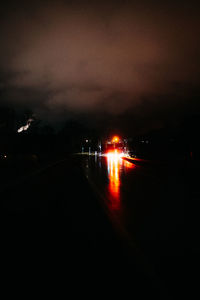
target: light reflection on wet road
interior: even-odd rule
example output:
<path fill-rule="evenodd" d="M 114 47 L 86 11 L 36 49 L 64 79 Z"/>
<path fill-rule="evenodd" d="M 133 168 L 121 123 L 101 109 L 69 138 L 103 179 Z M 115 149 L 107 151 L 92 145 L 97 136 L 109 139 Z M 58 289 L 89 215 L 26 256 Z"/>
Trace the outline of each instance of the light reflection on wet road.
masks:
<path fill-rule="evenodd" d="M 171 164 L 167 166 L 152 163 L 143 165 L 133 164 L 120 158 L 110 157 L 86 156 L 83 160 L 83 167 L 89 182 L 100 196 L 102 204 L 111 222 L 119 234 L 127 244 L 134 248 L 136 253 L 139 253 L 147 265 L 151 265 L 156 274 L 166 282 L 170 290 L 177 286 L 177 277 L 182 279 L 182 273 L 186 275 L 181 267 L 182 257 L 184 249 L 184 204 L 183 200 L 187 194 L 183 178 L 176 165 Z"/>
<path fill-rule="evenodd" d="M 110 207 L 109 205 L 110 210 L 119 210 L 121 206 L 121 201 L 120 197 L 121 195 L 120 191 L 121 179 L 122 172 L 126 171 L 127 168 L 134 168 L 134 165 L 124 160 L 120 157 L 119 156 L 114 154 L 111 154 L 106 157 L 107 168 L 107 172 L 109 181 L 108 190 L 109 191 Z"/>
<path fill-rule="evenodd" d="M 86 176 L 96 190 L 101 194 L 104 208 L 109 211 L 109 217 L 117 219 L 118 225 L 126 227 L 125 220 L 129 209 L 127 204 L 132 200 L 127 198 L 132 198 L 134 190 L 132 190 L 133 186 L 130 182 L 132 182 L 132 176 L 135 176 L 134 172 L 140 168 L 140 167 L 123 159 L 118 155 L 112 154 L 105 156 L 86 156 L 84 160 L 83 159 Z"/>
<path fill-rule="evenodd" d="M 180 242 L 178 238 L 182 236 L 183 212 L 183 205 L 182 200 L 184 196 L 184 183 L 175 168 L 150 165 L 141 166 L 137 164 L 133 164 L 123 159 L 112 156 L 103 157 L 97 156 L 84 156 L 83 160 L 83 167 L 89 181 L 101 197 L 102 204 L 107 212 L 112 223 L 116 224 L 117 230 L 125 232 L 127 237 L 143 251 L 158 265 L 161 257 L 177 255 L 180 250 L 179 248 Z"/>

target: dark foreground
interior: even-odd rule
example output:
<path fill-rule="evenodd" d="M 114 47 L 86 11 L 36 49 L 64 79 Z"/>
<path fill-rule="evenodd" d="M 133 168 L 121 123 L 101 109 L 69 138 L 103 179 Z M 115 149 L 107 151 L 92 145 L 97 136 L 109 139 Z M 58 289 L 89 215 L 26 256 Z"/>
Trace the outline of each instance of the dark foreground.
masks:
<path fill-rule="evenodd" d="M 29 290 L 28 296 L 41 287 L 48 293 L 55 290 L 57 296 L 60 291 L 67 297 L 72 291 L 74 298 L 76 295 L 95 298 L 100 294 L 104 297 L 111 295 L 113 298 L 121 292 L 124 298 L 147 299 L 177 299 L 186 293 L 192 295 L 197 289 L 198 276 L 194 274 L 199 264 L 197 240 L 198 230 L 198 216 L 197 207 L 198 191 L 190 190 L 192 184 L 190 176 L 186 190 L 188 194 L 184 195 L 181 176 L 170 176 L 171 180 L 167 180 L 167 184 L 171 184 L 170 192 L 177 184 L 179 188 L 174 188 L 174 195 L 168 200 L 169 193 L 166 189 L 166 177 L 169 173 L 163 177 L 157 192 L 153 178 L 145 186 L 140 173 L 133 175 L 139 178 L 136 187 L 142 184 L 143 192 L 139 189 L 135 191 L 134 199 L 140 199 L 148 194 L 148 201 L 151 201 L 152 191 L 155 191 L 154 195 L 157 201 L 162 192 L 164 201 L 160 209 L 165 211 L 165 221 L 158 217 L 159 211 L 155 206 L 143 207 L 145 218 L 144 227 L 149 223 L 149 230 L 142 231 L 141 224 L 137 219 L 136 210 L 141 211 L 143 203 L 132 207 L 132 218 L 130 217 L 131 211 L 126 214 L 126 220 L 135 220 L 133 225 L 130 221 L 125 225 L 138 242 L 139 247 L 130 241 L 123 233 L 119 232 L 106 212 L 100 196 L 93 186 L 84 167 L 80 167 L 82 158 L 72 157 L 51 166 L 31 176 L 26 177 L 15 185 L 1 191 L 2 207 L 1 214 L 2 222 L 2 242 L 4 269 L 4 277 L 17 284 L 14 289 Z M 83 165 L 87 164 L 93 175 L 93 180 L 99 176 L 95 167 L 85 159 Z M 160 231 L 167 236 L 157 237 L 159 227 L 164 223 L 171 228 Z M 145 174 L 151 173 L 151 167 L 143 170 Z M 185 207 L 188 203 L 187 221 L 185 218 Z M 193 204 L 186 202 L 190 197 Z M 177 222 L 173 221 L 178 213 Z M 173 199 L 177 200 L 173 208 Z M 170 202 L 171 211 L 166 202 Z M 159 220 L 156 231 L 155 224 Z M 127 199 L 127 206 L 131 206 Z M 154 178 L 155 172 L 150 175 Z M 155 223 L 151 218 L 157 219 Z M 124 188 L 125 194 L 128 188 Z M 145 255 L 144 249 L 148 249 Z M 136 224 L 135 231 L 132 229 Z"/>
<path fill-rule="evenodd" d="M 115 295 L 120 292 L 136 295 L 138 299 L 143 299 L 147 293 L 151 293 L 159 299 L 159 287 L 155 286 L 154 280 L 138 265 L 137 260 L 131 255 L 118 238 L 94 194 L 89 187 L 86 179 L 75 161 L 68 159 L 32 177 L 1 193 L 2 201 L 2 210 L 3 230 L 2 243 L 4 267 L 4 277 L 15 283 L 14 289 L 19 289 L 23 291 L 28 288 L 28 296 L 41 286 L 48 292 L 55 288 L 57 293 L 62 292 L 67 296 L 72 292 L 82 297 L 91 295 L 95 299 L 101 292 L 103 296 L 110 294 Z"/>

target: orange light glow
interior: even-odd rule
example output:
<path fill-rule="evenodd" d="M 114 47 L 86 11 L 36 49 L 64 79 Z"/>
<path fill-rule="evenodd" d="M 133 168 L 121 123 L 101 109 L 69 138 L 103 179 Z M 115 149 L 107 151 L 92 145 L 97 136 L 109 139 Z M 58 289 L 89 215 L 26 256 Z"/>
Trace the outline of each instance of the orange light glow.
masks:
<path fill-rule="evenodd" d="M 119 137 L 118 136 L 114 136 L 112 140 L 112 143 L 118 143 L 119 141 Z"/>
<path fill-rule="evenodd" d="M 107 153 L 108 165 L 109 185 L 109 191 L 112 197 L 111 198 L 111 208 L 116 210 L 120 208 L 120 180 L 119 176 L 120 168 L 121 156 L 123 155 L 116 150 L 115 151 Z"/>
<path fill-rule="evenodd" d="M 124 166 L 127 168 L 132 169 L 136 166 L 134 164 L 126 160 L 124 160 Z"/>
<path fill-rule="evenodd" d="M 123 170 L 123 172 L 126 170 L 132 169 L 136 166 L 133 163 L 123 159 L 124 155 L 124 153 L 119 151 L 120 150 L 115 149 L 114 151 L 111 151 L 106 154 L 107 160 L 108 175 L 109 183 L 108 187 L 110 196 L 109 199 L 109 205 L 111 210 L 118 210 L 118 212 L 121 208 L 121 197 L 120 193 L 121 179 L 121 174 Z"/>

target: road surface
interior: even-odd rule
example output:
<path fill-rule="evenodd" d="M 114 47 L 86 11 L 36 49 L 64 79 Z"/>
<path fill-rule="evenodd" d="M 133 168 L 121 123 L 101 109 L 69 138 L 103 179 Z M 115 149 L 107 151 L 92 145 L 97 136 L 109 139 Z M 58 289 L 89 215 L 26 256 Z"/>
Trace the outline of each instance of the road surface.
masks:
<path fill-rule="evenodd" d="M 198 204 L 200 199 L 197 168 L 195 168 L 185 162 L 172 161 L 167 163 L 165 162 L 152 162 L 136 160 L 132 162 L 115 157 L 116 156 L 100 157 L 86 156 L 83 162 L 83 167 L 87 178 L 94 190 L 100 194 L 101 203 L 108 216 L 117 232 L 132 246 L 143 261 L 154 272 L 158 275 L 160 279 L 170 291 L 174 298 L 179 298 L 181 294 L 190 295 L 197 290 L 199 276 L 195 275 L 199 265 L 199 250 L 198 246 L 199 238 L 199 221 L 198 214 L 199 208 Z"/>
<path fill-rule="evenodd" d="M 197 232 L 197 222 L 195 231 L 191 234 L 194 223 L 191 218 L 185 223 L 185 203 L 192 194 L 190 190 L 191 184 L 186 184 L 187 177 L 182 167 L 171 164 L 165 166 L 158 164 L 150 164 L 138 165 L 113 157 L 84 156 L 79 155 L 71 157 L 23 179 L 20 183 L 5 190 L 1 193 L 2 205 L 1 215 L 3 222 L 3 249 L 9 263 L 17 269 L 22 267 L 22 262 L 26 262 L 29 271 L 36 268 L 38 277 L 41 271 L 51 275 L 51 279 L 63 281 L 64 277 L 60 276 L 63 269 L 70 278 L 67 282 L 67 288 L 74 286 L 77 293 L 81 285 L 85 293 L 91 292 L 91 286 L 95 287 L 97 291 L 102 290 L 104 297 L 107 289 L 116 296 L 121 288 L 124 294 L 130 294 L 138 299 L 145 299 L 152 296 L 156 299 L 177 299 L 178 295 L 191 291 L 191 287 L 195 290 L 195 280 L 187 287 L 189 283 L 189 277 L 195 279 L 192 275 L 195 269 L 191 267 L 191 255 L 197 266 L 198 248 L 191 245 Z"/>

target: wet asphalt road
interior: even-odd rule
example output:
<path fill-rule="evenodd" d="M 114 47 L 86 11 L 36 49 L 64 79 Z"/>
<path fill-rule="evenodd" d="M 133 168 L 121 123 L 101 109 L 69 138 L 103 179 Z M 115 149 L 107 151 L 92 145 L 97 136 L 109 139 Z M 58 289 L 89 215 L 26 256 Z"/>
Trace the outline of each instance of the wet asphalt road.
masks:
<path fill-rule="evenodd" d="M 185 204 L 197 197 L 199 193 L 193 194 L 190 189 L 191 184 L 186 184 L 188 178 L 184 168 L 171 165 L 164 166 L 156 165 L 130 165 L 123 161 L 118 162 L 96 157 L 80 156 L 67 159 L 24 180 L 19 184 L 2 192 L 3 248 L 5 255 L 5 259 L 15 270 L 24 267 L 26 275 L 31 270 L 39 275 L 44 273 L 46 278 L 50 277 L 55 282 L 59 281 L 68 289 L 75 287 L 74 292 L 90 293 L 93 286 L 97 293 L 109 291 L 114 295 L 122 291 L 125 296 L 129 294 L 138 299 L 145 299 L 152 296 L 156 299 L 176 299 L 180 295 L 188 292 L 193 283 L 193 291 L 196 286 L 194 280 L 189 280 L 189 273 L 193 275 L 195 270 L 191 267 L 190 258 L 193 252 L 193 259 L 198 257 L 198 246 L 193 246 L 195 231 L 191 236 L 191 217 L 186 223 L 185 214 Z M 65 276 L 61 276 L 64 269 Z M 199 226 L 196 222 L 196 231 Z M 189 233 L 185 230 L 187 226 Z"/>
<path fill-rule="evenodd" d="M 198 293 L 198 282 L 199 276 L 197 275 L 199 264 L 199 234 L 200 224 L 198 215 L 200 198 L 198 178 L 198 164 L 178 161 L 159 162 L 155 162 L 135 160 L 135 164 L 131 164 L 125 160 L 118 160 L 114 157 L 88 157 L 85 158 L 84 167 L 87 178 L 95 190 L 100 192 L 100 196 L 101 202 L 115 229 L 136 251 L 140 258 L 151 270 L 170 292 L 171 296 L 177 299 L 183 295 L 190 297 L 194 293 Z"/>

